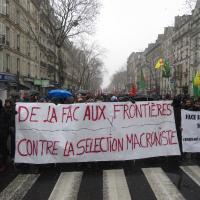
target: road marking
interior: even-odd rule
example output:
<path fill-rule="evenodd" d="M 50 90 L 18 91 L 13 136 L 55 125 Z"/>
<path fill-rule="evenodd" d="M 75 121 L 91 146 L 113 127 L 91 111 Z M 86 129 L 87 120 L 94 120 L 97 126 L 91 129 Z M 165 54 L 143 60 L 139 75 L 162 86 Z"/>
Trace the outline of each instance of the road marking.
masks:
<path fill-rule="evenodd" d="M 25 196 L 28 191 L 36 181 L 40 175 L 38 174 L 20 174 L 0 193 L 0 199 L 5 200 L 21 200 Z"/>
<path fill-rule="evenodd" d="M 200 186 L 200 167 L 198 166 L 181 166 L 180 168 L 193 180 L 196 184 Z"/>
<path fill-rule="evenodd" d="M 183 200 L 185 199 L 175 186 L 170 180 L 165 173 L 161 168 L 143 168 L 142 170 L 146 177 L 155 195 L 158 200 Z"/>
<path fill-rule="evenodd" d="M 83 172 L 62 172 L 60 176 L 49 198 L 49 200 L 73 200 L 77 199 L 78 191 L 79 191 L 80 183 L 82 178 Z"/>
<path fill-rule="evenodd" d="M 126 180 L 125 175 L 123 170 L 104 170 L 103 173 L 103 199 L 106 200 L 131 200 L 131 198 L 128 186 Z"/>

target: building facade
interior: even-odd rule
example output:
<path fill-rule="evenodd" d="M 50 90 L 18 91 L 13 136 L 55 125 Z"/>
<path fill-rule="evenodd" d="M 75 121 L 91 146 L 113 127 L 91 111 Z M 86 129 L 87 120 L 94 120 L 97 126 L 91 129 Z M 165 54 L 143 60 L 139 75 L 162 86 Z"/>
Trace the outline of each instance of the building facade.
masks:
<path fill-rule="evenodd" d="M 145 66 L 144 63 L 144 57 L 143 52 L 133 52 L 129 57 L 127 63 L 127 89 L 130 90 L 133 85 L 138 86 L 138 83 L 141 77 L 140 78 L 141 73 L 140 75 L 141 69 Z"/>
<path fill-rule="evenodd" d="M 144 54 L 146 62 L 145 65 L 148 70 L 149 68 L 149 73 L 146 72 L 146 79 L 150 93 L 154 93 L 164 95 L 169 93 L 173 95 L 184 94 L 189 93 L 187 94 L 193 95 L 193 89 L 192 85 L 193 79 L 197 71 L 200 71 L 200 0 L 197 0 L 196 6 L 191 15 L 187 15 L 179 16 L 175 17 L 175 22 L 174 27 L 166 27 L 163 34 L 158 35 L 156 42 L 148 45 L 148 48 L 145 49 Z M 162 70 L 156 70 L 155 65 L 159 58 L 163 58 L 169 62 L 171 69 L 171 74 L 169 78 L 164 78 L 162 74 Z M 127 83 L 128 81 L 135 78 L 130 77 L 134 74 L 129 74 L 129 77 L 127 75 Z M 136 74 L 135 76 L 137 77 L 140 75 Z M 127 66 L 127 72 L 128 70 L 128 64 Z"/>
<path fill-rule="evenodd" d="M 191 23 L 190 26 L 191 30 L 190 31 L 190 69 L 189 73 L 190 79 L 190 86 L 189 89 L 191 94 L 192 92 L 192 86 L 191 88 L 193 78 L 194 78 L 197 71 L 200 71 L 200 1 L 198 0 L 195 8 L 192 15 L 190 23 Z"/>
<path fill-rule="evenodd" d="M 3 94 L 12 92 L 12 90 L 38 90 L 41 92 L 45 92 L 45 88 L 57 87 L 59 79 L 58 74 L 58 67 L 57 63 L 58 57 L 58 50 L 48 36 L 50 31 L 44 19 L 40 13 L 39 0 L 0 0 L 0 90 Z M 71 71 L 72 73 L 71 64 L 71 53 L 70 55 L 71 44 L 67 39 L 61 50 L 61 54 L 63 62 L 63 70 L 64 88 L 71 88 L 76 86 L 71 84 Z"/>
<path fill-rule="evenodd" d="M 173 64 L 174 70 L 175 90 L 174 93 L 177 94 L 187 93 L 189 92 L 190 78 L 190 58 L 191 50 L 190 48 L 191 44 L 190 40 L 191 22 L 191 17 L 190 15 L 186 15 L 184 16 L 179 16 L 175 18 L 175 32 L 173 36 L 172 35 L 172 40 L 174 52 L 174 60 Z"/>
<path fill-rule="evenodd" d="M 6 0 L 1 0 L 0 3 L 0 72 L 7 75 L 8 77 L 11 76 L 15 77 L 15 80 L 1 80 L 1 86 L 6 88 L 10 90 L 21 86 L 27 89 L 33 86 L 34 79 L 39 76 L 39 49 L 37 44 L 34 40 L 32 36 L 27 22 L 31 23 L 34 29 L 38 30 L 39 26 L 39 14 L 37 6 L 33 1 L 14 0 L 10 1 Z"/>
<path fill-rule="evenodd" d="M 156 70 L 154 66 L 155 66 L 158 60 L 163 57 L 163 52 L 162 45 L 163 35 L 159 35 L 157 40 L 154 44 L 150 44 L 146 50 L 145 52 L 146 62 L 147 66 L 149 70 L 149 74 L 150 76 L 148 86 L 149 84 L 149 93 L 152 94 L 160 94 L 160 84 L 162 75 L 160 70 Z"/>

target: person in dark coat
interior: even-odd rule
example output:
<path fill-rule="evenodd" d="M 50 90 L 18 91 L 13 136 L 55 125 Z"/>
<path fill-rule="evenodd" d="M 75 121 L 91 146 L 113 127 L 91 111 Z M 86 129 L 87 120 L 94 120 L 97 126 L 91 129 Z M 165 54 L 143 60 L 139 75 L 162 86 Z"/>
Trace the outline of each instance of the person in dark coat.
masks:
<path fill-rule="evenodd" d="M 193 107 L 193 111 L 200 111 L 200 99 L 199 99 L 195 101 Z"/>
<path fill-rule="evenodd" d="M 193 109 L 193 99 L 188 97 L 186 98 L 185 98 L 182 105 L 182 109 L 186 110 L 190 110 L 191 112 Z"/>
<path fill-rule="evenodd" d="M 6 114 L 8 118 L 7 125 L 6 123 L 7 127 L 6 125 L 7 133 L 8 133 L 7 136 L 10 135 L 11 137 L 11 156 L 12 160 L 14 158 L 15 150 L 15 114 L 16 116 L 15 106 L 11 100 L 10 99 L 6 99 L 8 100 L 5 100 L 5 105 L 4 107 Z"/>
<path fill-rule="evenodd" d="M 198 99 L 194 101 L 193 109 L 191 110 L 196 111 L 200 111 L 200 99 Z M 200 153 L 194 153 L 191 155 L 192 159 L 200 160 Z"/>
<path fill-rule="evenodd" d="M 183 101 L 182 107 L 181 108 L 185 110 L 192 111 L 193 111 L 194 106 L 194 102 L 193 99 L 188 96 L 186 96 Z M 193 157 L 191 153 L 182 153 L 182 159 L 185 160 L 191 160 L 192 156 Z M 182 147 L 182 143 L 181 141 L 181 145 Z M 182 133 L 182 130 L 181 131 Z"/>
<path fill-rule="evenodd" d="M 182 97 L 178 96 L 174 98 L 173 101 L 172 105 L 174 109 L 175 124 L 176 126 L 178 140 L 181 153 L 182 155 L 182 141 L 181 126 L 181 98 Z"/>
<path fill-rule="evenodd" d="M 8 118 L 4 108 L 3 107 L 2 101 L 0 98 L 0 172 L 4 171 L 6 167 L 6 141 L 7 135 L 6 128 L 8 120 Z"/>

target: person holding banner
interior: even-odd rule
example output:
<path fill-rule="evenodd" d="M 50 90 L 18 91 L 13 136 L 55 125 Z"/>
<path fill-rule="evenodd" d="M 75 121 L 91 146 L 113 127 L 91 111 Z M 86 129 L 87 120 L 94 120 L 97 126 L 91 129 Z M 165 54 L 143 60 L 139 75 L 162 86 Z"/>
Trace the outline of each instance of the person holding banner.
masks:
<path fill-rule="evenodd" d="M 11 138 L 11 157 L 12 161 L 14 159 L 15 149 L 15 116 L 17 113 L 15 110 L 15 105 L 13 105 L 13 103 L 10 99 L 6 99 L 5 101 L 5 105 L 4 107 L 6 114 L 8 118 L 7 125 L 6 124 L 7 138 L 9 134 Z M 7 142 L 7 139 L 6 140 Z"/>
<path fill-rule="evenodd" d="M 193 111 L 200 111 L 200 99 L 199 99 L 194 102 Z"/>
<path fill-rule="evenodd" d="M 194 106 L 193 101 L 193 99 L 189 97 L 185 99 L 182 105 L 182 109 L 187 110 L 188 110 L 192 111 L 193 109 L 193 104 Z"/>
<path fill-rule="evenodd" d="M 182 138 L 180 143 L 181 151 L 183 152 L 182 156 L 184 160 L 190 160 L 195 157 L 196 157 L 196 155 L 192 155 L 191 152 L 188 152 L 184 151 L 183 141 L 184 139 L 184 135 L 183 131 L 184 133 L 183 119 L 181 119 L 181 138 Z M 181 108 L 182 109 L 181 114 L 182 116 L 182 112 L 183 110 L 188 111 L 194 111 L 195 108 L 196 110 L 196 106 L 193 99 L 191 97 L 187 96 L 184 100 Z"/>
<path fill-rule="evenodd" d="M 6 125 L 8 120 L 5 110 L 3 106 L 2 100 L 0 98 L 0 172 L 3 172 L 5 170 L 6 166 L 6 137 L 7 139 L 6 133 L 7 135 L 6 130 Z"/>
<path fill-rule="evenodd" d="M 179 140 L 179 145 L 181 153 L 181 156 L 183 152 L 182 151 L 182 142 L 181 127 L 181 98 L 182 97 L 178 96 L 174 98 L 173 101 L 172 105 L 174 109 L 174 113 L 175 123 L 177 132 L 178 142 Z"/>

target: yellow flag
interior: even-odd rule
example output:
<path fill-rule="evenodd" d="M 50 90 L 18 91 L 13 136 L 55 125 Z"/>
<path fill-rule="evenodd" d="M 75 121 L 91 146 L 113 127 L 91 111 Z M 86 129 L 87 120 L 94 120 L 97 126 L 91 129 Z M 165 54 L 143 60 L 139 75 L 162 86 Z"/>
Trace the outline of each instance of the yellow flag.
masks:
<path fill-rule="evenodd" d="M 164 65 L 164 61 L 161 57 L 157 62 L 155 66 L 155 69 L 161 69 Z"/>
<path fill-rule="evenodd" d="M 197 72 L 193 82 L 194 86 L 200 86 L 200 73 L 198 72 Z"/>

